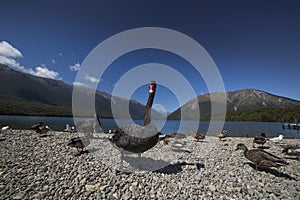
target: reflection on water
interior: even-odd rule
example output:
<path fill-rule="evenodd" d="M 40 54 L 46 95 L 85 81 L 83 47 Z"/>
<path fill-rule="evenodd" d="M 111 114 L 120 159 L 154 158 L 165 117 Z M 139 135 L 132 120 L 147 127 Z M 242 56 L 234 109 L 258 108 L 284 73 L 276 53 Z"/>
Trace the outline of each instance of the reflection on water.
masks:
<path fill-rule="evenodd" d="M 275 137 L 282 133 L 285 137 L 300 138 L 300 132 L 296 130 L 282 129 L 281 123 L 276 123 L 272 122 L 268 123 L 264 122 L 225 122 L 224 128 L 229 131 L 230 136 L 252 137 L 261 133 L 261 132 L 265 132 L 268 137 Z M 7 125 L 14 129 L 30 129 L 31 126 L 42 121 L 48 125 L 54 130 L 61 131 L 65 128 L 65 124 L 74 125 L 74 121 L 72 117 L 52 117 L 30 116 L 0 116 L 0 128 Z M 154 120 L 153 122 L 161 133 L 166 134 L 170 134 L 174 132 L 178 132 L 178 129 L 180 125 L 180 121 L 176 120 L 165 121 L 161 120 Z M 198 127 L 198 131 L 203 132 L 201 133 L 206 134 L 209 125 L 209 121 L 200 121 L 199 126 L 196 126 L 198 122 L 192 121 L 185 121 L 181 125 L 181 133 L 187 134 L 191 131 L 197 131 L 190 127 Z M 119 126 L 123 126 L 132 123 L 132 120 L 118 119 L 100 119 L 102 125 L 103 130 L 106 132 L 111 129 L 115 129 Z M 144 121 L 140 120 L 134 120 L 135 123 L 142 125 Z M 87 118 L 77 118 L 80 120 L 83 120 Z"/>

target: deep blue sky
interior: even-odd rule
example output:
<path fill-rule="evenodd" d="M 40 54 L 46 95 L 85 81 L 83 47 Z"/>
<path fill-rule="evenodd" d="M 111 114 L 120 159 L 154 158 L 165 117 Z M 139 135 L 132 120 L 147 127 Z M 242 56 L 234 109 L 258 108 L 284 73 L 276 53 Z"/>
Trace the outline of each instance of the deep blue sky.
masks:
<path fill-rule="evenodd" d="M 1 0 L 0 19 L 0 43 L 4 41 L 20 52 L 22 56 L 6 56 L 18 62 L 19 65 L 24 67 L 23 71 L 38 75 L 47 74 L 51 70 L 52 77 L 63 81 L 69 84 L 73 84 L 77 71 L 71 71 L 70 66 L 81 64 L 90 51 L 107 38 L 125 30 L 141 27 L 162 27 L 172 29 L 188 35 L 204 47 L 216 64 L 223 78 L 226 91 L 230 91 L 248 88 L 254 88 L 278 95 L 300 100 L 300 91 L 298 83 L 300 71 L 300 3 L 296 1 L 253 1 L 154 1 L 76 1 L 72 0 L 56 1 L 31 1 Z M 118 78 L 123 73 L 117 68 L 121 66 L 129 69 L 137 65 L 153 62 L 162 63 L 171 66 L 185 74 L 193 85 L 197 94 L 207 93 L 207 89 L 204 82 L 198 77 L 193 77 L 193 70 L 185 70 L 192 68 L 188 63 L 172 54 L 157 50 L 141 50 L 122 57 L 113 63 L 105 78 L 101 78 L 99 89 L 111 93 Z M 170 92 L 161 87 L 161 93 L 155 102 L 163 105 L 169 112 L 176 109 L 179 105 Z M 133 98 L 145 104 L 145 90 L 143 86 L 133 94 Z"/>

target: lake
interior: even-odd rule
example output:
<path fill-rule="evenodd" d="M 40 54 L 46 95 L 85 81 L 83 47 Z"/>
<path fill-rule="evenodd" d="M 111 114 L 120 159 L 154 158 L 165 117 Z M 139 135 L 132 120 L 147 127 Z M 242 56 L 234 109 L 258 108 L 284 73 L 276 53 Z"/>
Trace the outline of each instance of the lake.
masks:
<path fill-rule="evenodd" d="M 261 133 L 261 132 L 265 132 L 268 137 L 273 137 L 277 136 L 281 134 L 288 138 L 296 138 L 300 139 L 300 132 L 296 130 L 282 129 L 281 123 L 275 122 L 225 122 L 224 127 L 229 132 L 230 136 L 235 137 L 237 136 L 242 137 L 252 137 Z M 8 116 L 0 115 L 0 128 L 7 125 L 14 129 L 30 129 L 31 125 L 39 123 L 40 121 L 44 122 L 54 130 L 58 131 L 62 131 L 65 127 L 66 124 L 74 125 L 74 119 L 71 117 L 53 117 L 31 116 Z M 197 129 L 202 133 L 206 134 L 210 123 L 209 121 L 188 121 L 170 120 L 166 121 L 160 120 L 154 120 L 153 122 L 161 133 L 166 134 L 170 134 L 174 132 L 180 132 L 186 134 Z M 123 126 L 127 124 L 134 123 L 129 120 L 119 119 L 113 120 L 115 119 L 100 118 L 103 130 L 106 132 L 111 129 L 115 129 L 119 126 Z M 135 123 L 142 125 L 144 121 L 140 120 L 134 120 Z M 83 120 L 87 118 L 76 118 L 76 120 Z M 221 122 L 214 122 L 218 124 L 221 124 Z"/>

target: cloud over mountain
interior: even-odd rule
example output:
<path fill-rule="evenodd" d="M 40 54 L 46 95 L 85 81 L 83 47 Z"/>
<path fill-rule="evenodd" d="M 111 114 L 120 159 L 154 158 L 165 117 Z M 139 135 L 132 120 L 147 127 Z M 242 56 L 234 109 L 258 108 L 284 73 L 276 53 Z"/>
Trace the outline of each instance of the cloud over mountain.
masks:
<path fill-rule="evenodd" d="M 21 52 L 6 41 L 2 41 L 1 43 L 0 41 L 0 63 L 7 65 L 16 69 L 23 72 L 31 74 L 35 76 L 36 76 L 53 79 L 62 79 L 59 75 L 59 73 L 47 68 L 45 65 L 39 66 L 38 66 L 34 69 L 30 68 L 26 68 L 19 63 L 19 62 L 14 59 L 17 58 L 23 58 L 23 56 Z"/>
<path fill-rule="evenodd" d="M 12 57 L 14 58 L 19 57 L 23 57 L 22 53 L 17 49 L 7 42 L 6 41 L 2 41 L 1 43 L 0 41 L 0 55 L 7 57 Z"/>
<path fill-rule="evenodd" d="M 13 58 L 23 57 L 22 53 L 17 49 L 7 42 L 6 41 L 2 41 L 1 43 L 0 41 L 0 63 L 5 64 L 20 70 L 24 70 L 26 68 L 23 66 Z"/>
<path fill-rule="evenodd" d="M 100 82 L 100 79 L 96 79 L 98 78 L 92 76 L 86 75 L 84 78 L 84 79 L 89 81 L 93 83 L 97 83 Z"/>
<path fill-rule="evenodd" d="M 49 70 L 47 67 L 43 67 L 39 66 L 34 69 L 36 70 L 29 69 L 29 73 L 33 75 L 45 78 L 56 79 L 60 78 L 59 77 L 59 73 L 52 70 Z"/>

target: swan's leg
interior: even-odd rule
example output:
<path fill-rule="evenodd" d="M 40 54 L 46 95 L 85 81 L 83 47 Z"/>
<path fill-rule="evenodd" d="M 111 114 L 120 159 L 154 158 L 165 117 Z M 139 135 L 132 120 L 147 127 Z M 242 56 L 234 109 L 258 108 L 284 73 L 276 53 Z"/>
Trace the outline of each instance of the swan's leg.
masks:
<path fill-rule="evenodd" d="M 121 159 L 120 168 L 116 170 L 123 173 L 131 173 L 132 171 L 126 167 L 125 168 L 123 164 L 124 160 L 124 153 L 125 152 L 121 151 Z"/>
<path fill-rule="evenodd" d="M 138 158 L 141 158 L 141 153 L 138 153 Z"/>

